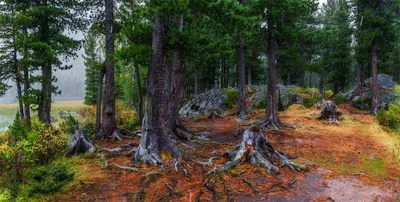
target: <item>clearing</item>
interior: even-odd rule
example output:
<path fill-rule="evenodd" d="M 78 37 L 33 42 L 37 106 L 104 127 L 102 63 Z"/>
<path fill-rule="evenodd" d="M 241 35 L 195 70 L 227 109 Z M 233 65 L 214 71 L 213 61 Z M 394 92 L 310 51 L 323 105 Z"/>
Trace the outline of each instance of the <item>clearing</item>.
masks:
<path fill-rule="evenodd" d="M 186 177 L 181 168 L 177 174 L 173 164 L 167 167 L 164 173 L 160 167 L 147 164 L 135 164 L 129 155 L 123 155 L 139 144 L 139 136 L 132 139 L 126 139 L 122 142 L 116 141 L 106 141 L 99 143 L 103 147 L 112 148 L 132 142 L 119 153 L 113 154 L 105 152 L 105 159 L 88 155 L 66 159 L 74 165 L 73 170 L 77 173 L 75 179 L 59 193 L 48 198 L 51 201 L 135 201 L 139 198 L 145 201 L 210 201 L 215 200 L 236 201 L 399 201 L 399 184 L 400 170 L 398 166 L 400 157 L 399 137 L 382 130 L 374 121 L 371 116 L 346 104 L 339 106 L 339 111 L 344 113 L 345 119 L 339 124 L 330 124 L 316 120 L 319 114 L 318 109 L 308 109 L 300 105 L 292 105 L 288 111 L 280 113 L 281 120 L 287 124 L 293 125 L 297 129 L 287 129 L 279 131 L 268 131 L 268 137 L 276 149 L 298 157 L 295 161 L 309 165 L 309 172 L 294 172 L 287 168 L 281 169 L 281 173 L 277 175 L 267 173 L 265 168 L 258 168 L 247 163 L 238 166 L 230 171 L 213 176 L 206 173 L 210 170 L 228 160 L 224 157 L 219 157 L 213 161 L 212 165 L 203 168 L 192 160 L 205 161 L 217 152 L 221 154 L 241 140 L 234 136 L 238 125 L 237 117 L 228 117 L 219 119 L 194 118 L 185 120 L 185 125 L 194 132 L 206 131 L 215 134 L 210 137 L 213 143 L 198 144 L 180 145 L 184 149 L 190 153 L 183 156 L 185 168 L 187 164 L 194 169 L 188 169 L 190 176 Z M 119 165 L 139 168 L 139 172 L 131 172 L 110 166 L 105 167 L 105 161 Z M 263 111 L 257 111 L 250 115 L 250 121 L 242 124 L 247 124 L 262 118 Z M 167 161 L 171 158 L 165 153 L 162 158 Z"/>

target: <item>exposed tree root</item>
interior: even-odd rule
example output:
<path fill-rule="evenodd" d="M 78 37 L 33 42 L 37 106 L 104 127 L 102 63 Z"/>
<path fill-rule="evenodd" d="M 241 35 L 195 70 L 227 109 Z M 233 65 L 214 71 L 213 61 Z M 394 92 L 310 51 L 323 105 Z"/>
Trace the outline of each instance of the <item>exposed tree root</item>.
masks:
<path fill-rule="evenodd" d="M 139 202 L 141 201 L 143 196 L 144 190 L 146 188 L 153 182 L 157 180 L 161 175 L 161 173 L 156 172 L 152 172 L 142 176 L 142 178 L 140 180 L 141 188 L 139 192 L 137 193 L 136 197 L 136 201 Z"/>
<path fill-rule="evenodd" d="M 212 166 L 213 164 L 212 160 L 213 161 L 215 159 L 217 159 L 217 157 L 210 157 L 212 158 L 208 158 L 210 159 L 206 162 L 199 161 L 192 159 L 192 161 L 199 165 L 203 167 L 203 171 L 204 170 L 206 166 Z"/>
<path fill-rule="evenodd" d="M 129 171 L 134 172 L 138 172 L 140 171 L 136 168 L 125 166 L 121 166 L 114 163 L 109 163 L 107 160 L 105 164 L 107 166 L 105 167 L 112 166 L 116 168 Z"/>
<path fill-rule="evenodd" d="M 195 202 L 201 202 L 201 199 L 200 201 L 201 197 L 201 195 L 205 192 L 201 191 L 198 191 L 200 192 L 196 195 L 195 200 Z"/>
<path fill-rule="evenodd" d="M 254 183 L 247 179 L 241 176 L 239 177 L 243 180 L 242 181 L 249 185 L 255 195 L 258 201 L 259 197 L 259 191 L 257 187 Z"/>
<path fill-rule="evenodd" d="M 266 193 L 268 193 L 272 191 L 273 189 L 282 185 L 282 182 L 276 182 L 278 183 L 273 183 L 275 184 L 271 185 L 271 187 L 267 189 Z"/>
<path fill-rule="evenodd" d="M 251 127 L 244 130 L 242 135 L 243 137 L 242 141 L 232 149 L 227 151 L 225 154 L 229 156 L 230 160 L 224 164 L 211 170 L 209 173 L 215 174 L 222 171 L 227 171 L 233 167 L 245 161 L 249 161 L 250 164 L 266 168 L 268 172 L 279 173 L 279 168 L 273 164 L 274 160 L 279 162 L 279 167 L 288 167 L 293 170 L 305 170 L 306 166 L 298 164 L 290 160 L 288 155 L 283 155 L 278 151 L 274 149 L 264 134 L 263 128 L 257 127 Z"/>
<path fill-rule="evenodd" d="M 213 200 L 216 201 L 221 200 L 222 198 L 221 194 L 217 191 L 215 184 L 215 181 L 211 179 L 209 179 L 204 185 L 207 189 L 208 190 L 211 192 L 212 192 L 213 196 Z"/>
<path fill-rule="evenodd" d="M 338 123 L 338 121 L 343 119 L 343 114 L 340 112 L 338 112 L 336 111 L 337 107 L 333 102 L 329 101 L 328 101 L 324 103 L 324 106 L 321 112 L 321 114 L 318 120 L 327 120 L 329 124 L 334 123 Z"/>
<path fill-rule="evenodd" d="M 123 148 L 118 147 L 116 148 L 109 149 L 107 148 L 102 148 L 98 150 L 98 152 L 102 151 L 106 151 L 110 153 L 120 153 L 122 149 Z"/>

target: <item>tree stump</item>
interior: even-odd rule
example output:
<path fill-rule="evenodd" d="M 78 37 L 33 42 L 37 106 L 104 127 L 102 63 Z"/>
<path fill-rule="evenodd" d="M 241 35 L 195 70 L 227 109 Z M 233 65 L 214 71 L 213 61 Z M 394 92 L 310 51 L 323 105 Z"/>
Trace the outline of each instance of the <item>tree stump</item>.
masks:
<path fill-rule="evenodd" d="M 239 130 L 239 133 L 242 133 L 242 141 L 238 144 L 232 149 L 225 153 L 229 158 L 231 160 L 222 165 L 213 169 L 208 173 L 217 173 L 222 171 L 226 171 L 239 164 L 245 162 L 250 162 L 250 164 L 266 168 L 268 172 L 279 173 L 279 168 L 284 167 L 288 167 L 293 170 L 305 170 L 306 166 L 298 164 L 289 159 L 293 159 L 288 155 L 282 153 L 274 149 L 266 136 L 263 127 L 252 127 L 244 129 Z M 279 166 L 274 165 L 273 162 L 278 162 Z"/>
<path fill-rule="evenodd" d="M 338 123 L 338 121 L 343 119 L 343 115 L 341 112 L 337 112 L 336 109 L 337 109 L 337 105 L 330 101 L 326 101 L 328 102 L 325 102 L 322 110 L 321 113 L 320 118 L 319 116 L 318 120 L 326 120 L 330 123 Z"/>
<path fill-rule="evenodd" d="M 94 152 L 95 150 L 95 148 L 92 143 L 89 142 L 84 135 L 83 131 L 81 130 L 76 130 L 74 134 L 71 138 L 71 142 L 67 155 L 76 155 L 87 152 Z"/>

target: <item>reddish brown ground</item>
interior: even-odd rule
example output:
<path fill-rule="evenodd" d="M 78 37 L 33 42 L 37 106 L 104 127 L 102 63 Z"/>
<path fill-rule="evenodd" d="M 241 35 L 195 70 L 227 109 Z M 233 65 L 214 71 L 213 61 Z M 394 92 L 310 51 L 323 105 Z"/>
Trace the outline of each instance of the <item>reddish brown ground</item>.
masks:
<path fill-rule="evenodd" d="M 317 121 L 318 111 L 314 109 L 310 110 L 298 105 L 294 105 L 286 112 L 280 114 L 282 121 L 287 124 L 294 125 L 297 129 L 287 129 L 280 131 L 270 131 L 267 136 L 276 149 L 300 157 L 294 161 L 309 164 L 309 172 L 295 172 L 283 167 L 279 175 L 270 175 L 265 169 L 255 167 L 247 163 L 240 165 L 228 172 L 215 176 L 205 174 L 215 166 L 203 168 L 190 161 L 191 158 L 205 162 L 214 150 L 221 154 L 239 141 L 234 135 L 238 124 L 236 117 L 212 120 L 208 119 L 196 119 L 184 121 L 188 128 L 194 131 L 206 131 L 214 134 L 211 140 L 225 144 L 192 144 L 195 148 L 191 154 L 184 155 L 184 166 L 189 162 L 194 169 L 188 169 L 191 176 L 186 178 L 181 169 L 177 174 L 172 165 L 163 172 L 160 167 L 146 164 L 134 164 L 129 156 L 118 155 L 114 156 L 106 156 L 106 160 L 116 164 L 134 167 L 137 166 L 140 170 L 137 174 L 114 168 L 105 168 L 102 163 L 92 163 L 88 165 L 93 177 L 86 178 L 79 184 L 57 198 L 58 201 L 136 201 L 136 195 L 141 188 L 141 178 L 149 172 L 161 172 L 161 177 L 144 189 L 144 201 L 195 201 L 196 197 L 200 196 L 201 201 L 213 201 L 213 193 L 204 186 L 207 182 L 214 182 L 219 195 L 215 200 L 224 201 L 231 199 L 235 201 L 384 201 L 395 201 L 400 190 L 398 184 L 400 173 L 396 157 L 390 153 L 381 140 L 372 135 L 373 117 L 357 110 L 347 105 L 342 106 L 340 110 L 345 113 L 345 120 L 337 125 L 330 125 L 324 122 Z M 116 147 L 133 140 L 124 140 L 124 142 L 102 142 L 101 146 L 109 148 Z M 171 195 L 167 188 L 166 183 L 172 186 L 176 184 L 175 190 L 182 196 Z M 263 111 L 250 114 L 251 122 L 263 116 Z M 218 166 L 228 160 L 224 158 L 219 158 L 213 162 Z M 164 160 L 168 161 L 168 155 L 163 155 Z M 236 174 L 246 171 L 239 178 Z M 128 151 L 135 146 L 124 149 Z M 132 141 L 138 143 L 138 138 Z"/>

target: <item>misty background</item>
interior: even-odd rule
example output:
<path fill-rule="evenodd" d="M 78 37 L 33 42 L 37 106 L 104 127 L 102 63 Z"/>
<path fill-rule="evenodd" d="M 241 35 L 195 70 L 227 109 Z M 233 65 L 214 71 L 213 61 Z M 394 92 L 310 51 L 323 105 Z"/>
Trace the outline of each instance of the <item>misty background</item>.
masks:
<path fill-rule="evenodd" d="M 57 101 L 70 100 L 83 100 L 85 93 L 85 69 L 84 60 L 82 56 L 84 52 L 82 47 L 77 53 L 78 57 L 67 64 L 72 64 L 72 68 L 68 70 L 58 70 L 52 74 L 57 78 L 57 82 L 53 84 L 58 87 L 58 89 L 62 93 L 59 95 L 53 95 L 53 100 Z M 9 104 L 18 102 L 16 97 L 17 95 L 16 88 L 14 83 L 10 82 L 10 86 L 13 86 L 2 96 L 0 96 L 0 104 Z M 69 35 L 75 39 L 82 40 L 84 39 L 84 33 L 82 33 Z M 320 6 L 328 0 L 319 0 Z"/>

